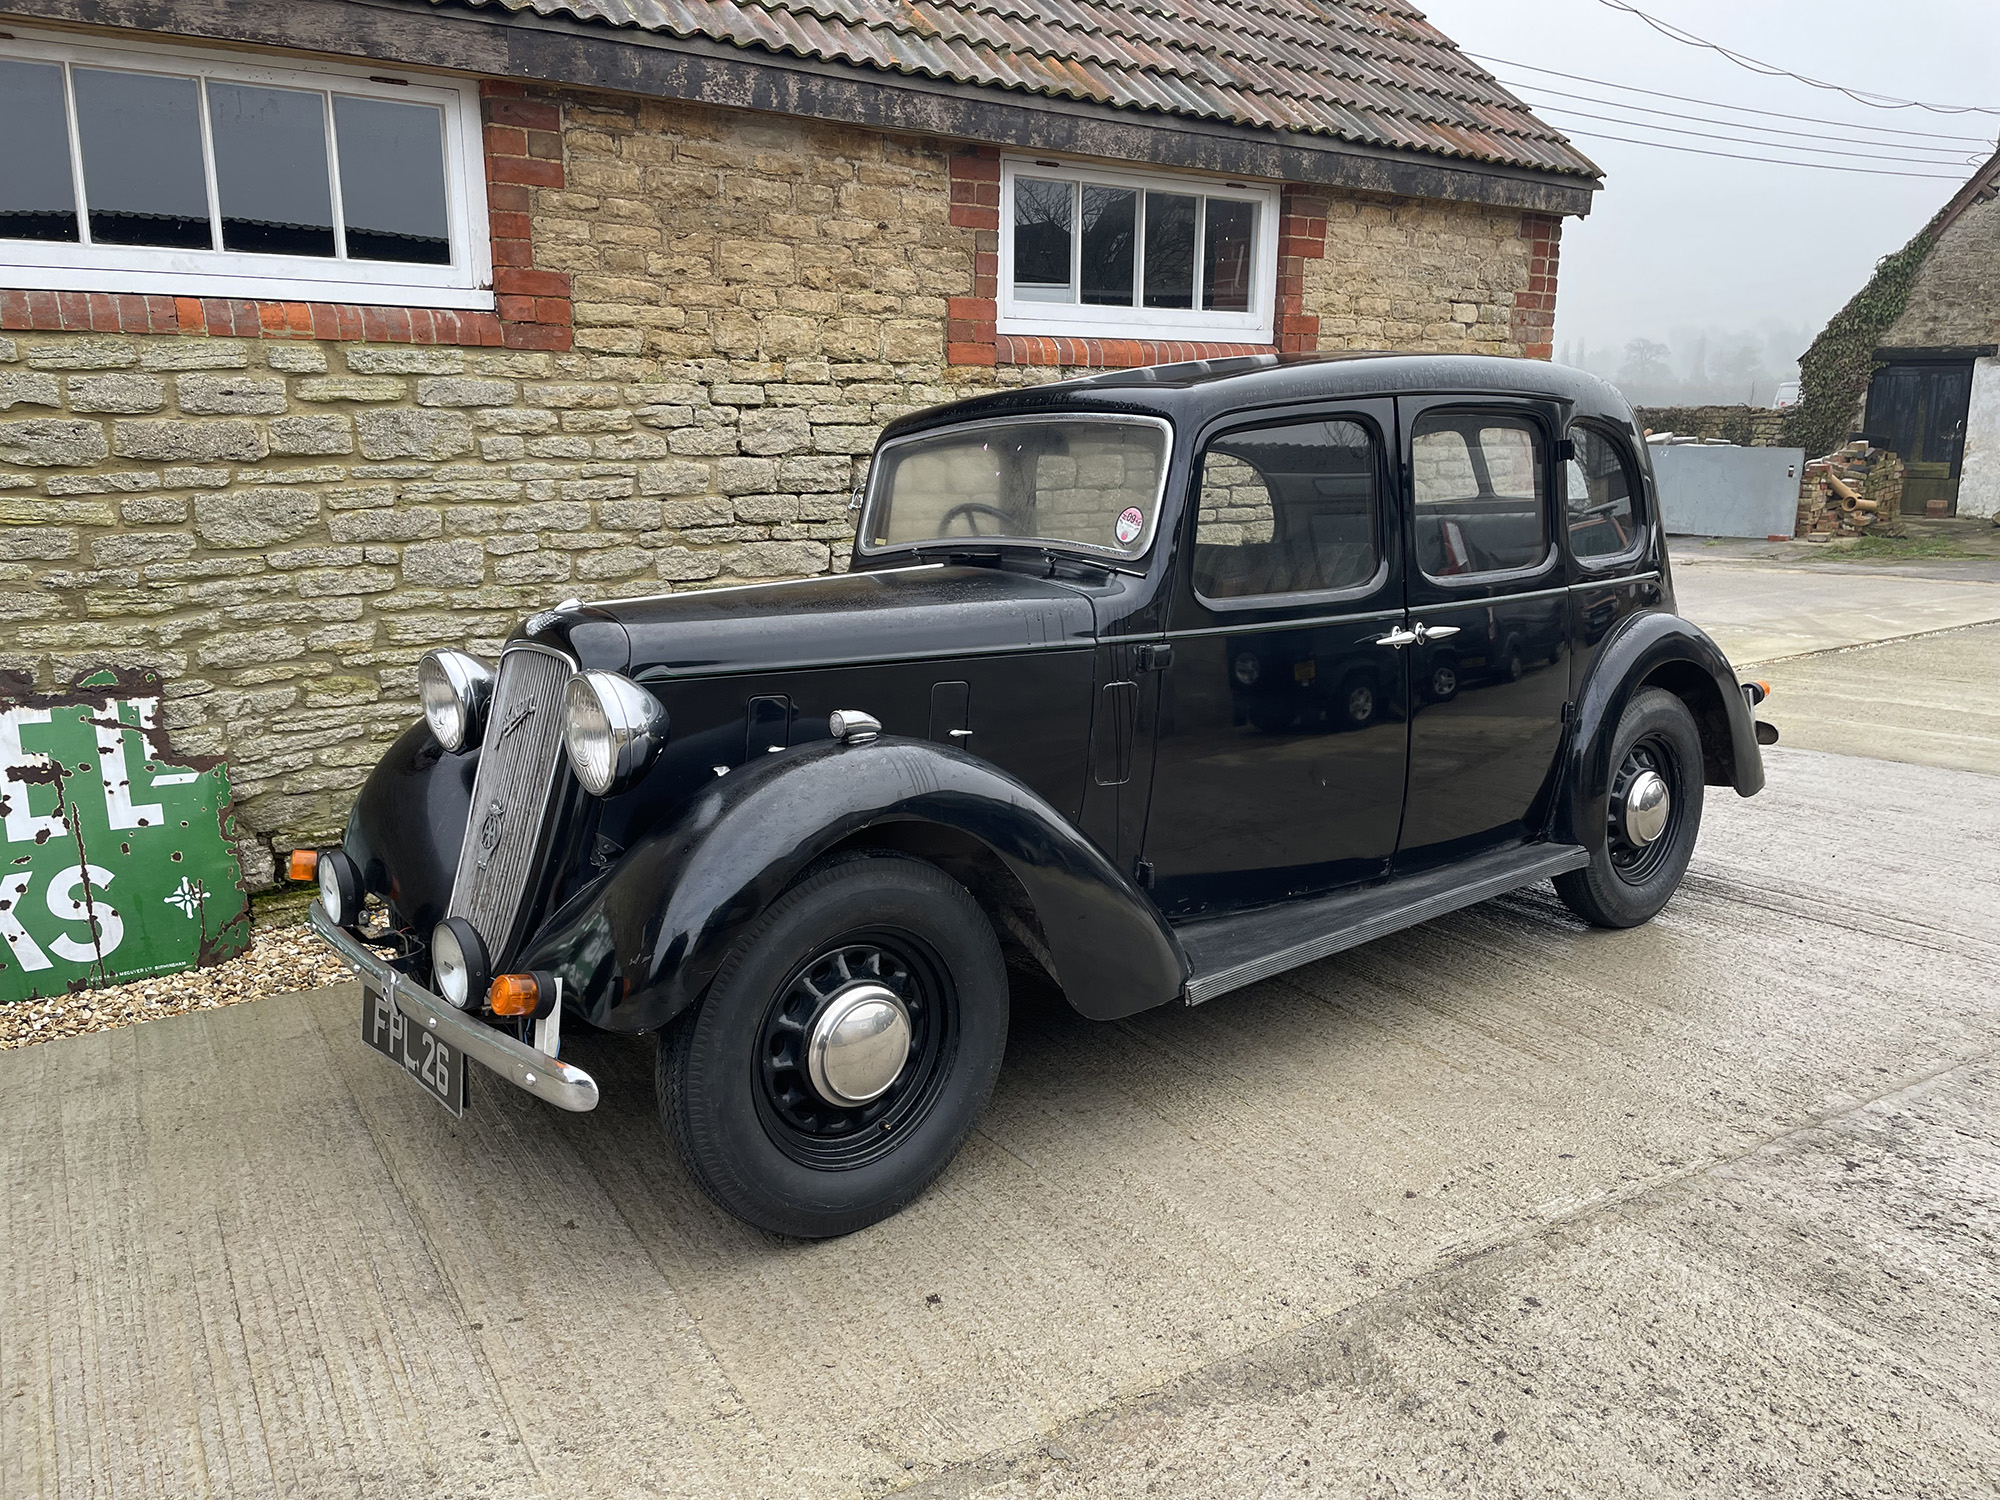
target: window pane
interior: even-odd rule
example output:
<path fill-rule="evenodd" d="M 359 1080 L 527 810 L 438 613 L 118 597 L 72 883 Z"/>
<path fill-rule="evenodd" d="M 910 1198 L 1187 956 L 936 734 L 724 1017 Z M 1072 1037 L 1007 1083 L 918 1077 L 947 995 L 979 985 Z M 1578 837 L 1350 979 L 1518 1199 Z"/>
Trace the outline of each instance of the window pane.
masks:
<path fill-rule="evenodd" d="M 1378 568 L 1376 484 L 1379 470 L 1371 434 L 1358 423 L 1337 420 L 1294 424 L 1229 435 L 1211 444 L 1204 455 L 1195 538 L 1194 577 L 1198 593 L 1211 599 L 1336 590 L 1364 584 Z"/>
<path fill-rule="evenodd" d="M 212 243 L 196 87 L 194 79 L 76 68 L 72 75 L 92 238 L 103 243 L 197 249 L 211 249 Z"/>
<path fill-rule="evenodd" d="M 1429 576 L 1442 577 L 1512 570 L 1536 565 L 1547 555 L 1540 443 L 1536 428 L 1524 421 L 1487 415 L 1439 413 L 1422 415 L 1415 428 L 1412 446 L 1417 554 L 1420 566 Z"/>
<path fill-rule="evenodd" d="M 1202 307 L 1208 311 L 1243 312 L 1249 311 L 1252 258 L 1252 241 L 1255 206 L 1249 202 L 1212 198 L 1206 201 L 1206 217 Z"/>
<path fill-rule="evenodd" d="M 1638 538 L 1630 473 L 1614 441 L 1583 427 L 1572 430 L 1576 456 L 1565 465 L 1567 523 L 1573 552 L 1580 558 L 1610 557 L 1626 552 Z"/>
<path fill-rule="evenodd" d="M 1014 180 L 1014 279 L 1016 296 L 1025 300 L 1064 302 L 1075 301 L 1071 280 L 1072 238 L 1076 185 L 1070 182 L 1023 177 Z"/>
<path fill-rule="evenodd" d="M 1150 542 L 1166 449 L 1166 435 L 1150 424 L 1080 419 L 972 424 L 895 446 L 885 453 L 864 533 L 875 547 L 924 541 L 1008 538 L 1071 542 L 1130 555 L 1144 550 Z"/>
<path fill-rule="evenodd" d="M 331 192 L 328 173 L 323 95 L 301 91 L 258 88 L 211 81 L 208 85 L 210 122 L 225 250 L 332 257 L 335 253 Z"/>
<path fill-rule="evenodd" d="M 1146 194 L 1144 303 L 1147 307 L 1192 309 L 1197 198 L 1190 195 L 1150 192 Z"/>
<path fill-rule="evenodd" d="M 1132 306 L 1135 286 L 1135 247 L 1137 191 L 1087 185 L 1082 188 L 1082 302 L 1095 305 Z"/>
<path fill-rule="evenodd" d="M 0 139 L 6 146 L 0 153 L 0 238 L 74 242 L 79 239 L 60 66 L 0 60 Z"/>
<path fill-rule="evenodd" d="M 443 149 L 443 118 L 437 107 L 341 96 L 335 99 L 336 137 L 348 257 L 439 266 L 451 263 Z"/>

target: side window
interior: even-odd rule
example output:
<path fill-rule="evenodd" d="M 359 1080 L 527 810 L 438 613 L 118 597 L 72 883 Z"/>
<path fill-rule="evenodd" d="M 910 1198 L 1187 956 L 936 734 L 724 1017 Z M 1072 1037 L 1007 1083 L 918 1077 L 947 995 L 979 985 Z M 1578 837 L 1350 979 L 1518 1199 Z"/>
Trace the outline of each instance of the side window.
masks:
<path fill-rule="evenodd" d="M 1203 456 L 1194 543 L 1193 579 L 1198 595 L 1213 600 L 1341 590 L 1366 583 L 1377 571 L 1380 555 L 1377 527 L 1378 451 L 1371 431 L 1355 422 L 1329 419 L 1232 433 L 1212 442 Z"/>
<path fill-rule="evenodd" d="M 1418 418 L 1412 441 L 1416 560 L 1425 574 L 1438 579 L 1529 568 L 1548 555 L 1543 476 L 1543 444 L 1539 429 L 1526 420 L 1491 414 L 1434 411 Z"/>
<path fill-rule="evenodd" d="M 1573 554 L 1584 561 L 1616 557 L 1632 550 L 1640 538 L 1635 508 L 1635 475 L 1620 444 L 1607 435 L 1579 425 L 1570 432 L 1576 456 L 1564 464 L 1566 522 Z"/>

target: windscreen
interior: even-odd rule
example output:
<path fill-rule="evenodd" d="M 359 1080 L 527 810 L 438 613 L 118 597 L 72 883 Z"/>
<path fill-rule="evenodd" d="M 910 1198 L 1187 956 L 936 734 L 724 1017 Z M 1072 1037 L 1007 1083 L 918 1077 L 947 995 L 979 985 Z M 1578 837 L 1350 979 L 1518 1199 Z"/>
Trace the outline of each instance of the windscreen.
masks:
<path fill-rule="evenodd" d="M 868 545 L 879 548 L 940 540 L 1019 540 L 1074 545 L 1130 556 L 1143 551 L 1150 541 L 1158 510 L 1168 434 L 1152 422 L 1069 418 L 985 423 L 955 428 L 892 446 L 881 455 L 864 532 Z"/>

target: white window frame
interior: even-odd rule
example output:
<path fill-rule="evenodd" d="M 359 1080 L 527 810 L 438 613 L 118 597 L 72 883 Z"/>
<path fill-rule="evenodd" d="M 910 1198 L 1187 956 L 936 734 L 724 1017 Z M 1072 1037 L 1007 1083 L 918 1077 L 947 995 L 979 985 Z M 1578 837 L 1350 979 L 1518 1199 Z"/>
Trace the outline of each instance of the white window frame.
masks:
<path fill-rule="evenodd" d="M 73 186 L 83 243 L 62 243 L 0 239 L 0 289 L 99 292 L 492 311 L 495 306 L 477 84 L 409 73 L 407 83 L 377 81 L 388 73 L 402 79 L 405 70 L 377 69 L 374 78 L 359 69 L 312 61 L 250 63 L 195 49 L 115 42 L 18 31 L 0 43 L 0 58 L 196 78 L 203 111 L 202 139 L 213 218 L 216 188 L 207 117 L 207 80 L 436 105 L 443 112 L 447 212 L 453 259 L 449 265 L 417 265 L 361 260 L 91 244 L 72 102 L 69 121 Z M 329 170 L 338 193 L 338 165 L 333 153 L 329 96 Z"/>
<path fill-rule="evenodd" d="M 1135 171 L 1024 157 L 1002 157 L 997 325 L 999 334 L 1099 337 L 1181 341 L 1273 343 L 1280 214 L 1280 188 L 1273 184 Z M 1015 181 L 1022 176 L 1138 190 L 1141 194 L 1134 307 L 1108 307 L 1017 298 L 1014 289 Z M 1143 193 L 1149 190 L 1255 202 L 1249 311 L 1243 313 L 1151 308 L 1143 306 Z M 1198 296 L 1204 268 L 1206 229 L 1205 204 L 1196 224 L 1194 284 Z M 1072 231 L 1072 285 L 1083 239 L 1079 228 Z"/>

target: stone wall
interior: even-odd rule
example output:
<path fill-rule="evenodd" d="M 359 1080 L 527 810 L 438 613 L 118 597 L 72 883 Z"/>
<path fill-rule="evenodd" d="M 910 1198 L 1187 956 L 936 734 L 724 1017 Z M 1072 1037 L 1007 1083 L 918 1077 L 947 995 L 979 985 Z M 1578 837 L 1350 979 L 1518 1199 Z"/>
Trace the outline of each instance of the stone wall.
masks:
<path fill-rule="evenodd" d="M 2000 286 L 1996 286 L 1993 267 L 2000 262 L 2000 199 L 1971 203 L 1942 234 L 1914 278 L 1904 310 L 1878 341 L 1883 348 L 1927 348 L 1973 346 L 2000 343 Z"/>
<path fill-rule="evenodd" d="M 1554 316 L 1552 221 L 1540 215 L 1472 205 L 1334 196 L 1327 205 L 1325 255 L 1304 261 L 1303 294 L 1308 311 L 1318 317 L 1318 348 L 1474 353 L 1548 358 L 1546 335 Z M 1538 276 L 1549 284 L 1546 291 L 1537 289 Z"/>
<path fill-rule="evenodd" d="M 0 672 L 51 689 L 107 663 L 160 671 L 175 749 L 229 760 L 252 882 L 269 880 L 273 853 L 335 835 L 365 770 L 415 715 L 414 662 L 434 644 L 494 650 L 521 615 L 571 594 L 600 597 L 814 573 L 845 566 L 849 496 L 885 420 L 980 388 L 1056 377 L 1057 368 L 947 363 L 947 311 L 974 289 L 977 232 L 950 221 L 950 161 L 964 146 L 734 112 L 492 84 L 488 158 L 506 278 L 500 319 L 535 331 L 526 348 L 411 343 L 409 317 L 383 319 L 385 342 L 316 337 L 313 318 L 206 317 L 247 337 L 13 330 L 0 339 Z M 1548 220 L 1492 208 L 1333 198 L 1323 259 L 1304 259 L 1302 300 L 1323 345 L 1527 353 L 1536 327 L 1519 302 L 1552 267 Z"/>
<path fill-rule="evenodd" d="M 1737 405 L 1713 405 L 1694 407 L 1641 407 L 1633 409 L 1642 431 L 1700 437 L 1705 440 L 1720 440 L 1744 446 L 1769 447 L 1783 446 L 1786 411 Z"/>

